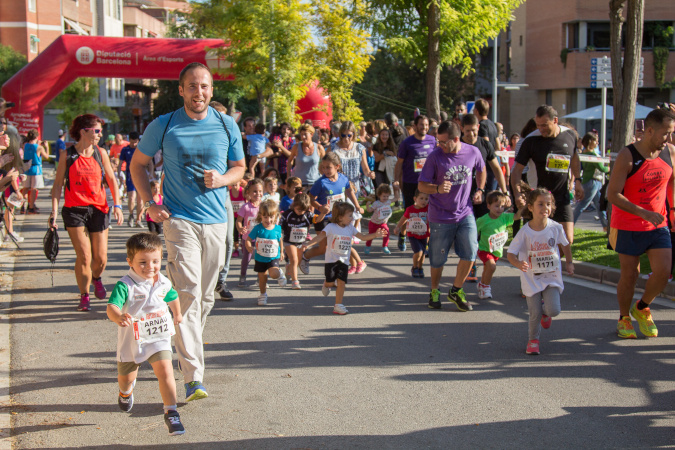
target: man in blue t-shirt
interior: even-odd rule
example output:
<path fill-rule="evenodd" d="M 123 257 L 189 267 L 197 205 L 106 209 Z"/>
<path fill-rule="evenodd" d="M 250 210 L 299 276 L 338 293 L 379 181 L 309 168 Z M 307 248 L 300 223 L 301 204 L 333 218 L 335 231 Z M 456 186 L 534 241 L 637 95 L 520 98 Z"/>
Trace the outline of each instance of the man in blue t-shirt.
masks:
<path fill-rule="evenodd" d="M 66 148 L 65 142 L 64 139 L 64 131 L 60 129 L 58 133 L 58 139 L 56 140 L 55 147 L 55 156 L 56 166 L 58 166 L 60 155 L 61 150 L 65 150 Z"/>
<path fill-rule="evenodd" d="M 129 145 L 122 149 L 119 156 L 120 162 L 120 167 L 124 161 L 125 163 L 125 171 L 126 187 L 128 199 L 128 206 L 129 212 L 128 227 L 142 227 L 142 215 L 143 203 L 141 197 L 137 195 L 136 189 L 133 182 L 130 172 L 131 162 L 139 141 L 139 133 L 135 131 L 129 132 Z"/>
<path fill-rule="evenodd" d="M 131 162 L 131 174 L 138 193 L 144 201 L 149 215 L 156 222 L 163 222 L 167 254 L 167 273 L 178 293 L 184 319 L 176 328 L 175 345 L 185 383 L 187 401 L 204 398 L 208 395 L 202 383 L 204 374 L 203 330 L 207 316 L 214 305 L 214 292 L 218 275 L 225 261 L 225 238 L 228 226 L 227 219 L 228 186 L 236 184 L 244 175 L 245 164 L 240 133 L 234 120 L 208 106 L 213 92 L 213 80 L 209 69 L 201 63 L 190 63 L 181 71 L 179 79 L 179 95 L 184 99 L 184 107 L 154 120 L 146 129 Z M 149 180 L 145 168 L 158 151 L 162 151 L 164 164 L 163 205 L 157 205 L 152 199 Z"/>

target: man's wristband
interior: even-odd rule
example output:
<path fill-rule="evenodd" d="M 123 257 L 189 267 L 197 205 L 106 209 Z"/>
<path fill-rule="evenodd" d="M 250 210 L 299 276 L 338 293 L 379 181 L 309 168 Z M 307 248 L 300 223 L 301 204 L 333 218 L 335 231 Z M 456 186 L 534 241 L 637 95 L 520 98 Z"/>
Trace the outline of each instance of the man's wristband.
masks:
<path fill-rule="evenodd" d="M 122 207 L 121 205 L 120 205 L 114 205 L 114 208 L 119 208 L 121 211 Z"/>
<path fill-rule="evenodd" d="M 439 193 L 439 189 L 440 185 L 437 185 L 437 193 Z"/>
<path fill-rule="evenodd" d="M 575 182 L 578 182 L 576 181 L 581 182 L 581 179 L 579 178 L 575 178 Z"/>
<path fill-rule="evenodd" d="M 482 191 L 480 192 L 485 193 L 485 190 L 482 188 L 477 188 L 476 191 Z"/>

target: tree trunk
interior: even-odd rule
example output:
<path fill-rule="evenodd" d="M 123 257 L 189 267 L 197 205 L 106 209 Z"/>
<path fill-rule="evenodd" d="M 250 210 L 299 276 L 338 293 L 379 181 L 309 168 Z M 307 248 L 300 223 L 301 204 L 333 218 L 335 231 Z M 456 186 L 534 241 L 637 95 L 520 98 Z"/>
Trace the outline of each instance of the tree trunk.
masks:
<path fill-rule="evenodd" d="M 259 110 L 259 115 L 261 123 L 265 124 L 267 123 L 266 118 L 266 113 L 264 95 L 261 89 L 256 87 L 255 89 Z"/>
<path fill-rule="evenodd" d="M 228 113 L 231 116 L 233 116 L 235 112 L 236 106 L 236 102 L 233 100 L 228 99 L 227 105 L 226 105 Z"/>
<path fill-rule="evenodd" d="M 439 41 L 440 7 L 438 0 L 430 0 L 427 16 L 428 36 L 428 54 L 426 78 L 426 102 L 427 116 L 431 119 L 439 120 L 440 116 L 440 67 L 439 63 L 440 55 Z"/>
<path fill-rule="evenodd" d="M 632 141 L 640 66 L 641 51 L 644 22 L 644 0 L 611 0 L 610 5 L 611 65 L 612 69 L 614 118 L 613 125 L 612 150 L 615 154 Z M 622 55 L 622 48 L 621 36 L 624 23 L 626 28 L 625 54 Z M 626 12 L 624 19 L 624 8 Z"/>

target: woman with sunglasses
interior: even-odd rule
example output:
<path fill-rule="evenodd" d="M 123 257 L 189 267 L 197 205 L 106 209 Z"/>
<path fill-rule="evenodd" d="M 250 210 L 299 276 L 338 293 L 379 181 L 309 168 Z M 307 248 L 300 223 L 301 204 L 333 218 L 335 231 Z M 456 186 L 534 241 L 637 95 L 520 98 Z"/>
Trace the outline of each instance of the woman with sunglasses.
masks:
<path fill-rule="evenodd" d="M 367 157 L 365 147 L 356 141 L 356 128 L 353 122 L 349 121 L 342 122 L 339 132 L 339 139 L 331 147 L 331 151 L 335 152 L 340 158 L 343 173 L 353 185 L 354 191 L 357 195 L 360 191 L 360 168 L 362 168 L 365 176 L 374 179 L 375 177 L 375 172 L 370 170 L 368 166 Z"/>
<path fill-rule="evenodd" d="M 77 143 L 62 152 L 52 191 L 52 212 L 49 219 L 50 224 L 57 228 L 56 219 L 62 188 L 65 182 L 65 202 L 62 211 L 63 221 L 76 253 L 75 274 L 80 293 L 79 311 L 90 311 L 89 290 L 93 280 L 95 294 L 98 299 L 105 299 L 107 293 L 102 281 L 101 276 L 107 262 L 107 254 L 109 219 L 108 213 L 109 209 L 106 199 L 106 193 L 103 183 L 104 178 L 110 188 L 114 202 L 114 215 L 118 225 L 123 224 L 123 216 L 116 179 L 107 153 L 101 150 L 97 145 L 102 133 L 103 120 L 92 114 L 83 114 L 75 119 L 69 131 L 71 138 Z"/>

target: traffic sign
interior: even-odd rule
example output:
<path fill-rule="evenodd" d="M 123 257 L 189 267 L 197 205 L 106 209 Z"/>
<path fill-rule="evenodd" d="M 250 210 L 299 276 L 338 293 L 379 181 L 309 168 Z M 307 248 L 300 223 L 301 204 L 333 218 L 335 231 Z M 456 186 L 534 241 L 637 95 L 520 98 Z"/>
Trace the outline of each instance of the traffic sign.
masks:
<path fill-rule="evenodd" d="M 606 57 L 596 58 L 591 58 L 591 65 L 610 64 L 611 64 L 611 59 L 612 58 L 604 56 Z M 644 65 L 644 57 L 640 57 L 640 64 Z M 624 59 L 622 56 L 622 61 L 623 63 Z"/>
<path fill-rule="evenodd" d="M 591 73 L 590 77 L 591 81 L 611 81 L 612 79 L 611 73 Z M 644 73 L 640 72 L 638 75 L 638 79 L 640 80 L 644 80 Z"/>
<path fill-rule="evenodd" d="M 590 81 L 590 88 L 594 89 L 599 88 L 612 88 L 613 86 L 612 81 L 610 80 L 598 80 L 594 81 Z M 639 88 L 644 86 L 644 80 L 639 78 L 638 82 L 638 86 Z"/>

